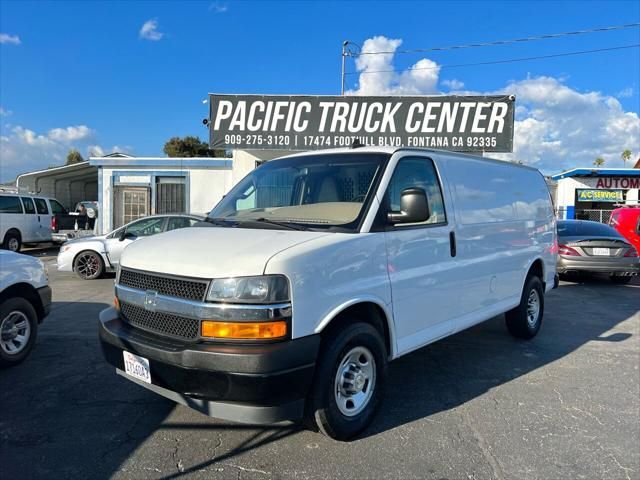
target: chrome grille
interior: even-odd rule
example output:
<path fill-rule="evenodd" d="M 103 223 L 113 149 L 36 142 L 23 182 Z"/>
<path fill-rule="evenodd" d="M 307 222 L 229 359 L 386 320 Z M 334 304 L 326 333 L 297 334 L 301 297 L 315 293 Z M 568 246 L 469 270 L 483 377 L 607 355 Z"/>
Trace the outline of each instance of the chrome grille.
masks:
<path fill-rule="evenodd" d="M 118 283 L 124 286 L 145 291 L 150 290 L 156 291 L 162 295 L 198 301 L 204 301 L 208 285 L 208 281 L 182 278 L 171 277 L 125 269 L 123 268 L 120 273 L 119 279 Z"/>
<path fill-rule="evenodd" d="M 155 333 L 190 340 L 196 340 L 199 336 L 200 321 L 196 319 L 188 318 L 162 312 L 152 312 L 138 306 L 124 302 L 120 302 L 120 308 L 121 314 L 125 321 L 135 327 Z"/>

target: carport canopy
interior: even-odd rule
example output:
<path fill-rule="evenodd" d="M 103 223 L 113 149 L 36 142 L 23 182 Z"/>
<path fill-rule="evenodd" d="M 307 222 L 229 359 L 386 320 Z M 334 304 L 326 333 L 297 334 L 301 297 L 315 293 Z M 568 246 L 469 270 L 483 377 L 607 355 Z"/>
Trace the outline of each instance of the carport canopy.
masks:
<path fill-rule="evenodd" d="M 78 201 L 98 201 L 98 167 L 90 165 L 88 161 L 77 163 L 18 175 L 16 184 L 19 192 L 35 194 L 55 198 L 68 209 L 72 209 Z"/>

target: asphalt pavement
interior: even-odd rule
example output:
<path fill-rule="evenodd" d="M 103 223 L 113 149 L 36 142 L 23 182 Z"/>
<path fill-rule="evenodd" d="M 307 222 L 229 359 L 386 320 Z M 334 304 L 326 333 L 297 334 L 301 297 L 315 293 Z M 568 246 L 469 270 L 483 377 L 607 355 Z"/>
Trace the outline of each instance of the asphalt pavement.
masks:
<path fill-rule="evenodd" d="M 341 443 L 291 424 L 263 428 L 218 421 L 164 399 L 120 377 L 102 359 L 97 338 L 97 314 L 113 302 L 113 276 L 94 281 L 83 281 L 70 274 L 56 272 L 54 250 L 35 251 L 48 266 L 54 301 L 52 312 L 40 328 L 36 348 L 23 365 L 0 372 L 0 477 L 4 479 L 59 478 L 173 479 L 180 478 L 245 479 L 326 478 L 537 479 L 575 478 L 640 479 L 640 280 L 626 286 L 614 286 L 604 279 L 590 279 L 580 283 L 564 282 L 546 297 L 545 319 L 539 335 L 532 341 L 517 341 L 507 334 L 502 316 L 392 362 L 384 406 L 372 426 L 353 442 Z"/>

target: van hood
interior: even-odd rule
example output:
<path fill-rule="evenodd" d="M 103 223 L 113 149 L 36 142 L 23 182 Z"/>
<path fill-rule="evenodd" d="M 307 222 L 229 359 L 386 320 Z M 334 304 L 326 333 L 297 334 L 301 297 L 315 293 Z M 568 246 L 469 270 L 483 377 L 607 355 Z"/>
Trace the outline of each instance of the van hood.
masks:
<path fill-rule="evenodd" d="M 202 226 L 179 229 L 137 240 L 126 247 L 122 254 L 120 263 L 122 267 L 169 274 L 202 278 L 214 278 L 240 276 L 262 275 L 268 260 L 277 253 L 299 244 L 332 234 L 327 232 L 257 229 L 225 227 L 206 227 Z"/>

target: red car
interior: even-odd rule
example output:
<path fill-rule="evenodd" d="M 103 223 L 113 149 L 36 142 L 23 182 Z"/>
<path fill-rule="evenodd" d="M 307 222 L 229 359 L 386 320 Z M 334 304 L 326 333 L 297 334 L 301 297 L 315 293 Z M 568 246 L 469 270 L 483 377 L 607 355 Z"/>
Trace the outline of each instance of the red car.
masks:
<path fill-rule="evenodd" d="M 633 244 L 637 251 L 640 251 L 640 206 L 635 206 L 633 207 L 624 207 L 613 210 L 610 218 L 609 225 L 616 229 L 620 234 Z"/>

